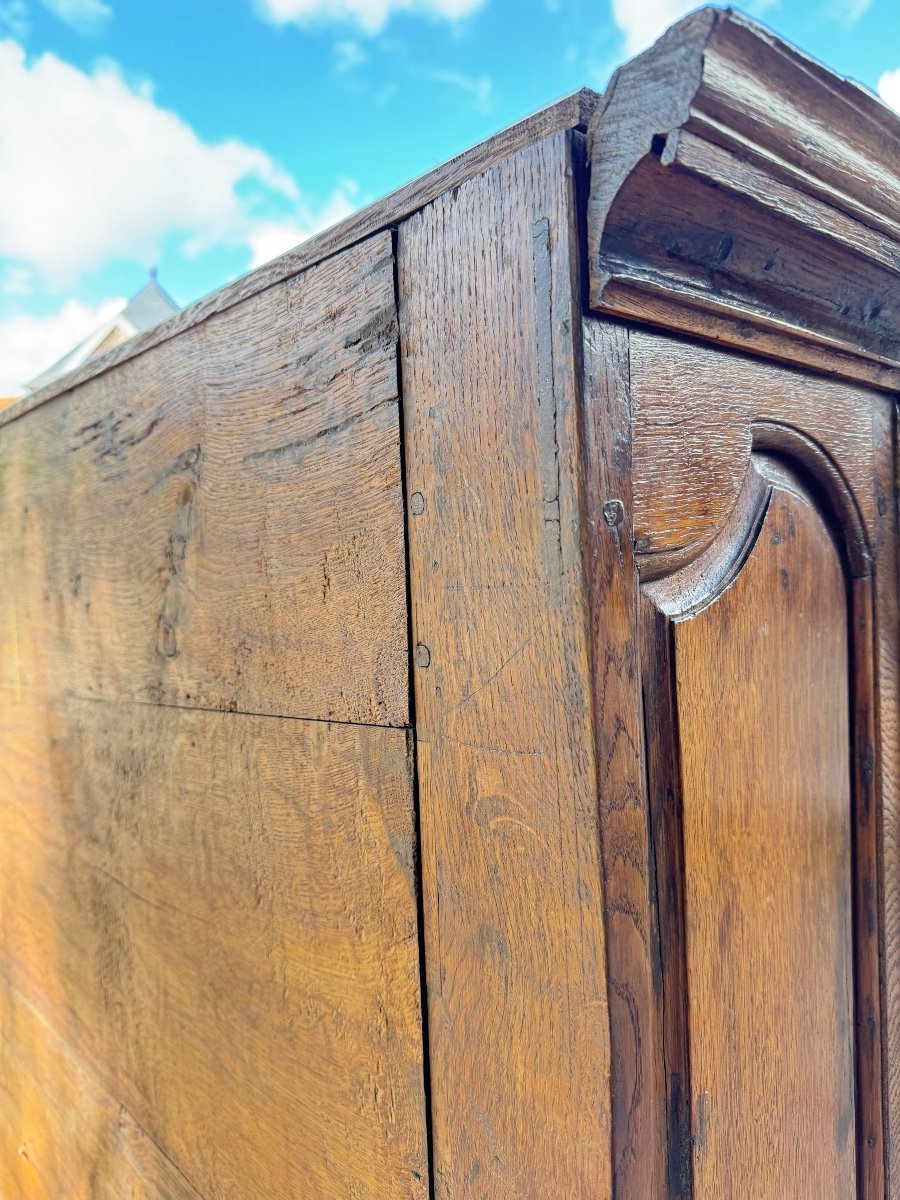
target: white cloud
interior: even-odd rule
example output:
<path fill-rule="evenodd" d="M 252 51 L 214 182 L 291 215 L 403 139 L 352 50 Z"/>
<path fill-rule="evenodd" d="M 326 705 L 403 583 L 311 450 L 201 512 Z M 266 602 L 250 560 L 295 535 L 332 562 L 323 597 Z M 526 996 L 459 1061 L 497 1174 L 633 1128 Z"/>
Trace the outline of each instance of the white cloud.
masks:
<path fill-rule="evenodd" d="M 634 54 L 648 47 L 673 23 L 697 7 L 697 0 L 611 0 L 611 12 L 614 23 L 624 35 L 624 48 L 627 54 Z"/>
<path fill-rule="evenodd" d="M 611 0 L 611 12 L 614 23 L 624 35 L 624 51 L 630 55 L 636 54 L 650 46 L 671 25 L 699 7 L 703 0 Z M 746 0 L 745 9 L 758 18 L 769 10 L 780 6 L 780 0 Z M 846 5 L 867 4 L 870 0 L 836 0 Z"/>
<path fill-rule="evenodd" d="M 347 23 L 356 25 L 366 34 L 378 33 L 394 13 L 403 12 L 452 21 L 465 17 L 480 7 L 486 0 L 257 0 L 257 5 L 265 17 L 276 24 L 296 23 L 301 25 L 331 23 Z"/>
<path fill-rule="evenodd" d="M 900 68 L 883 73 L 878 81 L 877 88 L 878 93 L 885 103 L 900 113 Z"/>
<path fill-rule="evenodd" d="M 0 294 L 7 296 L 26 296 L 31 294 L 34 289 L 33 273 L 28 268 L 11 264 L 5 266 L 0 277 Z"/>
<path fill-rule="evenodd" d="M 847 28 L 851 28 L 856 24 L 869 8 L 872 0 L 830 0 L 825 9 L 826 16 Z"/>
<path fill-rule="evenodd" d="M 110 5 L 100 0 L 40 0 L 41 4 L 61 20 L 79 32 L 86 33 L 96 32 L 112 17 L 113 11 Z"/>
<path fill-rule="evenodd" d="M 21 394 L 27 382 L 67 353 L 124 307 L 125 299 L 115 297 L 93 307 L 73 299 L 69 300 L 56 312 L 46 316 L 19 314 L 0 321 L 0 397 Z"/>
<path fill-rule="evenodd" d="M 305 205 L 299 205 L 295 214 L 289 218 L 258 221 L 249 229 L 247 239 L 251 252 L 251 268 L 258 266 L 293 248 L 303 241 L 343 219 L 355 210 L 357 205 L 354 199 L 358 185 L 346 179 L 335 191 L 322 208 L 316 211 L 311 210 Z"/>
<path fill-rule="evenodd" d="M 432 70 L 427 72 L 427 77 L 433 81 L 446 84 L 460 90 L 470 97 L 473 106 L 478 112 L 485 113 L 489 112 L 492 106 L 492 91 L 493 87 L 491 79 L 487 76 L 471 77 L 459 72 L 447 70 Z"/>
<path fill-rule="evenodd" d="M 155 105 L 149 85 L 131 88 L 109 62 L 86 74 L 49 53 L 29 63 L 20 44 L 0 40 L 0 253 L 21 266 L 33 267 L 54 285 L 74 281 L 80 272 L 116 259 L 156 261 L 158 241 L 174 231 L 204 247 L 220 242 L 249 245 L 248 232 L 254 224 L 249 202 L 240 191 L 255 191 L 254 203 L 297 204 L 301 198 L 295 182 L 262 151 L 237 140 L 205 144 L 179 116 Z"/>

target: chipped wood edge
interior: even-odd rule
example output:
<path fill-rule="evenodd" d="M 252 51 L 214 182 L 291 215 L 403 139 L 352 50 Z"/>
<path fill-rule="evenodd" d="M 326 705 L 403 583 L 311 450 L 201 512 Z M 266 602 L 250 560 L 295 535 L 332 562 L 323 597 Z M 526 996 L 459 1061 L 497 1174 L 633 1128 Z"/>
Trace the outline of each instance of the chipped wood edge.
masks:
<path fill-rule="evenodd" d="M 705 8 L 676 24 L 650 49 L 617 71 L 591 119 L 589 136 L 592 167 L 588 219 L 590 306 L 594 311 L 655 325 L 888 390 L 900 389 L 900 312 L 895 300 L 900 253 L 900 119 L 868 90 L 836 75 L 752 21 L 732 11 Z M 810 261 L 822 278 L 807 286 L 803 275 Z M 760 242 L 772 250 L 763 264 Z"/>
<path fill-rule="evenodd" d="M 389 229 L 446 192 L 497 164 L 526 146 L 560 131 L 587 127 L 600 96 L 590 88 L 582 88 L 469 149 L 261 267 L 192 304 L 168 320 L 97 356 L 58 380 L 10 404 L 0 412 L 0 428 L 64 393 L 151 349 L 272 286 L 282 282 L 369 237 Z"/>

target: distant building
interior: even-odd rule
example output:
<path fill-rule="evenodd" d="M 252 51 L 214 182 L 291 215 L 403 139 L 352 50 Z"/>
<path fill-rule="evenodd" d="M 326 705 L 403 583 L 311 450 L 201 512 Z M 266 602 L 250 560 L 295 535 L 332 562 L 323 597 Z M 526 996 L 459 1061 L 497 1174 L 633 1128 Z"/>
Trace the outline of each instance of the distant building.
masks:
<path fill-rule="evenodd" d="M 73 370 L 83 363 L 110 348 L 126 341 L 136 334 L 153 327 L 180 311 L 179 307 L 159 285 L 154 271 L 145 287 L 132 298 L 122 311 L 96 330 L 62 358 L 26 384 L 27 392 L 34 392 Z"/>

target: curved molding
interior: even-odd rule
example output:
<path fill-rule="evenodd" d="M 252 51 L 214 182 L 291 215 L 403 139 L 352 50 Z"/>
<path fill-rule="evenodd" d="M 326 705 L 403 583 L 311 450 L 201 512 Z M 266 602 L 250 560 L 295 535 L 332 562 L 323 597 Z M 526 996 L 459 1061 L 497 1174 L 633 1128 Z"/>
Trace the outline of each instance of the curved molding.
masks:
<path fill-rule="evenodd" d="M 863 518 L 852 489 L 839 466 L 819 444 L 794 427 L 771 421 L 756 421 L 752 427 L 752 445 L 755 456 L 763 453 L 773 460 L 777 471 L 799 479 L 801 488 L 823 512 L 830 522 L 849 578 L 869 577 L 872 569 L 872 556 Z"/>
<path fill-rule="evenodd" d="M 746 18 L 728 10 L 703 9 L 672 27 L 653 47 L 617 72 L 590 125 L 591 185 L 588 219 L 590 302 L 594 310 L 629 317 L 891 389 L 900 387 L 900 172 L 900 120 L 870 92 L 835 75 Z"/>
<path fill-rule="evenodd" d="M 773 486 L 792 491 L 822 512 L 830 527 L 849 579 L 867 578 L 871 573 L 872 559 L 862 516 L 851 488 L 836 463 L 818 444 L 796 428 L 774 422 L 760 421 L 753 423 L 751 449 L 741 490 L 725 521 L 701 542 L 696 542 L 677 554 L 636 556 L 643 591 L 659 611 L 671 619 L 692 615 L 711 604 L 731 585 L 752 550 L 766 514 Z"/>
<path fill-rule="evenodd" d="M 768 509 L 772 487 L 751 457 L 739 497 L 725 524 L 702 549 L 689 548 L 695 552 L 676 565 L 670 562 L 670 573 L 644 584 L 642 589 L 657 609 L 671 619 L 687 616 L 709 606 L 728 588 L 740 571 L 754 546 Z"/>

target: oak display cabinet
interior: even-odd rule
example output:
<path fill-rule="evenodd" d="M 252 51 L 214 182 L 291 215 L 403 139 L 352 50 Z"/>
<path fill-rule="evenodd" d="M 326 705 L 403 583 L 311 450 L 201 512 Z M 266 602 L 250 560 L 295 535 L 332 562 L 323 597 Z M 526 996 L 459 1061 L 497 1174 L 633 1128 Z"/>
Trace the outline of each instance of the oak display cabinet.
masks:
<path fill-rule="evenodd" d="M 900 380 L 900 121 L 882 105 L 736 13 L 702 9 L 617 73 L 604 97 L 580 91 L 0 414 L 0 1190 L 5 1199 L 275 1200 L 607 1200 L 872 1200 L 900 1196 L 900 946 L 896 394 Z"/>

